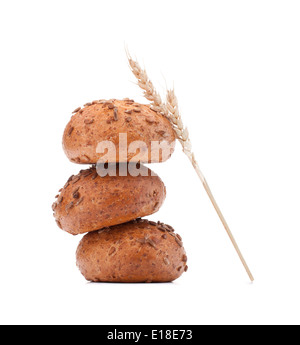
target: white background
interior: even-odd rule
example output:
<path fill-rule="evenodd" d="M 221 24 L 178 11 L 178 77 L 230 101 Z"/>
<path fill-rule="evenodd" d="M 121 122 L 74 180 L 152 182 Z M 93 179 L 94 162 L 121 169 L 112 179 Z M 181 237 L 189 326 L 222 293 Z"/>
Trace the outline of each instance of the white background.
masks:
<path fill-rule="evenodd" d="M 1 157 L 0 324 L 287 324 L 300 324 L 300 222 L 299 218 L 300 172 L 299 154 L 300 150 L 299 122 L 300 112 L 300 1 L 88 1 L 28 1 L 2 1 L 0 7 L 1 56 L 0 62 L 1 132 Z M 183 238 L 188 257 L 189 271 L 174 283 L 160 284 L 98 284 L 86 282 L 75 265 L 75 251 L 81 236 L 71 236 L 57 227 L 52 216 L 51 205 L 55 196 L 70 175 L 78 172 L 82 167 L 69 162 L 62 149 L 61 142 L 63 130 L 75 108 L 95 99 L 129 97 L 141 102 L 145 101 L 128 67 L 124 48 L 125 44 L 147 70 L 150 77 L 162 95 L 174 84 L 183 119 L 189 130 L 194 150 L 200 166 L 255 278 L 251 284 L 196 174 L 178 144 L 174 155 L 167 162 L 150 166 L 160 175 L 167 188 L 167 198 L 161 210 L 148 218 L 171 224 Z"/>

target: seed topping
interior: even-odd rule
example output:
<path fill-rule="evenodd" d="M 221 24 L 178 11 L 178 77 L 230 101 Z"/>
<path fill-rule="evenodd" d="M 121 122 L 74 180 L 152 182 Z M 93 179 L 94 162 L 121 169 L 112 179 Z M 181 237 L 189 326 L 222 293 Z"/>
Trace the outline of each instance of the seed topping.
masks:
<path fill-rule="evenodd" d="M 94 119 L 85 119 L 84 122 L 86 124 L 92 124 L 94 121 Z"/>
<path fill-rule="evenodd" d="M 151 240 L 147 234 L 145 237 L 141 239 L 137 239 L 137 241 L 143 244 L 147 244 L 147 243 L 154 248 L 157 249 L 156 245 L 152 239 Z"/>
<path fill-rule="evenodd" d="M 76 206 L 77 206 L 82 203 L 82 202 L 84 198 L 85 197 L 82 197 L 77 201 Z"/>
<path fill-rule="evenodd" d="M 73 193 L 73 198 L 78 199 L 79 199 L 80 193 L 79 195 L 79 191 L 78 193 L 80 187 L 76 188 L 76 189 Z"/>
<path fill-rule="evenodd" d="M 111 247 L 108 253 L 109 256 L 113 254 L 116 250 L 116 248 L 115 247 Z"/>
<path fill-rule="evenodd" d="M 118 108 L 115 107 L 114 110 L 114 120 L 117 121 L 118 119 Z"/>
<path fill-rule="evenodd" d="M 75 113 L 79 111 L 80 109 L 81 111 L 81 107 L 79 107 L 75 109 L 72 113 Z"/>
<path fill-rule="evenodd" d="M 182 241 L 181 241 L 176 237 L 175 236 L 175 240 L 180 247 L 184 246 L 183 245 Z"/>
<path fill-rule="evenodd" d="M 72 180 L 72 183 L 73 185 L 80 180 L 80 176 L 76 175 L 78 176 L 74 176 Z"/>
<path fill-rule="evenodd" d="M 164 257 L 163 260 L 166 265 L 169 265 L 170 263 L 167 257 Z"/>
<path fill-rule="evenodd" d="M 151 124 L 155 122 L 155 119 L 147 117 L 146 119 L 146 123 L 147 122 Z"/>
<path fill-rule="evenodd" d="M 68 211 L 72 208 L 73 208 L 74 205 L 73 201 L 71 202 L 70 203 L 66 205 L 65 210 Z"/>
<path fill-rule="evenodd" d="M 69 137 L 72 133 L 74 129 L 75 128 L 71 126 L 69 129 L 67 134 L 68 134 Z"/>
<path fill-rule="evenodd" d="M 149 224 L 155 226 L 157 225 L 156 222 L 152 221 L 149 221 Z"/>

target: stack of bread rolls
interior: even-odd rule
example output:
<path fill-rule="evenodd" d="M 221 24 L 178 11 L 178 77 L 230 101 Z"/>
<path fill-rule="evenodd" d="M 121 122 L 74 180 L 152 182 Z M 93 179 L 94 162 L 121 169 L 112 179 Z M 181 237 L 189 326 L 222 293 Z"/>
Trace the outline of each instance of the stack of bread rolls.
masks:
<path fill-rule="evenodd" d="M 166 156 L 160 154 L 154 159 L 150 154 L 152 141 L 164 141 L 171 144 L 175 142 L 174 132 L 168 120 L 160 114 L 154 111 L 147 105 L 139 104 L 130 99 L 118 100 L 112 99 L 94 101 L 74 110 L 73 114 L 63 133 L 63 148 L 70 161 L 79 164 L 90 164 L 90 168 L 81 170 L 77 175 L 72 175 L 60 190 L 52 207 L 57 225 L 63 230 L 73 235 L 86 233 L 81 240 L 76 251 L 76 264 L 83 275 L 88 281 L 117 282 L 166 282 L 176 280 L 187 268 L 187 257 L 180 237 L 170 225 L 141 218 L 157 212 L 163 203 L 166 196 L 166 189 L 161 179 L 148 168 L 140 163 L 162 162 L 170 157 L 174 149 Z M 112 142 L 116 149 L 114 155 L 106 154 L 105 159 L 106 163 L 115 163 L 115 174 L 99 175 L 98 165 L 100 156 L 97 148 L 100 142 Z M 137 141 L 143 141 L 148 150 L 140 150 L 138 155 L 128 150 L 130 144 Z M 139 164 L 139 174 L 133 176 L 129 173 L 123 174 L 131 162 Z M 120 134 L 126 134 L 126 148 L 120 141 Z M 126 159 L 123 158 L 124 149 L 127 153 Z"/>

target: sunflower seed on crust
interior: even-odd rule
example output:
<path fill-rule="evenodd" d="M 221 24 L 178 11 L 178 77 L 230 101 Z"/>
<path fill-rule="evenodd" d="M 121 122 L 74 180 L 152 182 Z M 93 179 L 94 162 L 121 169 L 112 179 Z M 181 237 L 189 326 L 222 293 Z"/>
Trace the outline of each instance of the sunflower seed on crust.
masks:
<path fill-rule="evenodd" d="M 181 241 L 176 237 L 175 236 L 175 240 L 180 247 L 184 246 L 183 245 L 182 241 Z"/>
<path fill-rule="evenodd" d="M 109 256 L 113 254 L 116 250 L 116 248 L 115 247 L 111 247 L 108 253 Z"/>
<path fill-rule="evenodd" d="M 65 210 L 68 211 L 72 208 L 73 208 L 74 204 L 72 200 L 70 203 L 66 205 Z"/>
<path fill-rule="evenodd" d="M 163 260 L 166 265 L 169 265 L 170 263 L 167 257 L 164 257 Z"/>
<path fill-rule="evenodd" d="M 92 124 L 94 121 L 94 119 L 85 119 L 84 122 L 86 124 Z"/>
<path fill-rule="evenodd" d="M 82 197 L 77 201 L 76 206 L 77 206 L 82 203 L 82 202 L 84 198 L 85 197 Z"/>
<path fill-rule="evenodd" d="M 173 227 L 167 224 L 165 224 L 165 228 L 166 227 L 168 231 L 174 232 L 175 231 Z"/>
<path fill-rule="evenodd" d="M 72 113 L 75 113 L 79 111 L 80 109 L 81 111 L 81 107 L 79 107 L 75 109 Z"/>
<path fill-rule="evenodd" d="M 80 174 L 84 177 L 86 177 L 92 174 L 93 172 L 93 170 L 89 169 L 87 170 L 85 170 Z"/>
<path fill-rule="evenodd" d="M 114 120 L 117 121 L 118 119 L 118 108 L 115 107 L 114 110 Z"/>
<path fill-rule="evenodd" d="M 59 205 L 63 200 L 63 196 L 60 196 L 57 200 L 57 205 Z"/>
<path fill-rule="evenodd" d="M 58 219 L 55 219 L 56 222 L 59 228 L 62 229 L 62 228 L 61 224 Z"/>
<path fill-rule="evenodd" d="M 150 118 L 146 118 L 146 122 L 150 123 L 151 124 L 157 121 L 154 120 L 156 119 Z"/>
<path fill-rule="evenodd" d="M 176 236 L 181 242 L 182 240 L 182 239 L 180 235 L 178 234 L 176 234 Z"/>
<path fill-rule="evenodd" d="M 74 129 L 75 128 L 71 126 L 69 129 L 67 134 L 68 134 L 69 137 L 72 133 Z"/>
<path fill-rule="evenodd" d="M 156 222 L 152 221 L 149 221 L 149 224 L 155 226 L 157 225 Z"/>
<path fill-rule="evenodd" d="M 74 176 L 71 182 L 72 182 L 73 185 L 80 180 L 80 176 L 76 175 L 78 176 Z"/>
<path fill-rule="evenodd" d="M 76 191 L 74 191 L 72 195 L 74 199 L 79 199 L 80 194 L 79 194 L 78 190 L 79 190 L 79 186 L 78 189 Z"/>
<path fill-rule="evenodd" d="M 157 249 L 157 248 L 153 240 L 149 238 L 148 237 L 147 242 L 148 244 L 154 248 Z"/>
<path fill-rule="evenodd" d="M 96 177 L 97 179 L 98 174 L 99 173 L 95 172 L 92 177 L 92 179 L 93 181 Z"/>

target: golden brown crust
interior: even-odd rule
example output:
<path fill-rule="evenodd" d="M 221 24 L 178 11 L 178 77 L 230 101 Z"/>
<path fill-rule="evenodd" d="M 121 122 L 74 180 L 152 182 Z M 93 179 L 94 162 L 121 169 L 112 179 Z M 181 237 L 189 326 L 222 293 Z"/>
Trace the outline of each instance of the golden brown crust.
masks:
<path fill-rule="evenodd" d="M 163 224 L 141 219 L 135 221 L 88 233 L 82 239 L 78 246 L 76 253 L 76 262 L 79 269 L 85 278 L 90 281 L 115 282 L 168 282 L 177 279 L 183 272 L 187 270 L 187 257 L 183 247 L 181 237 L 173 233 L 173 228 Z"/>
<path fill-rule="evenodd" d="M 127 133 L 127 149 L 130 144 L 135 141 L 142 141 L 146 144 L 148 151 L 146 151 L 137 158 L 136 151 L 127 154 L 127 161 L 154 162 L 163 161 L 169 158 L 174 151 L 175 139 L 175 135 L 170 123 L 164 116 L 150 109 L 150 105 L 139 104 L 127 99 L 121 100 L 113 100 L 108 101 L 102 100 L 88 103 L 81 109 L 80 107 L 74 110 L 74 114 L 65 129 L 63 136 L 63 148 L 70 161 L 81 164 L 96 164 L 103 154 L 96 152 L 98 143 L 104 141 L 110 141 L 116 146 L 116 155 L 114 154 L 108 158 L 108 162 L 124 162 L 123 158 L 119 156 L 119 133 Z M 156 141 L 160 143 L 164 141 L 174 146 L 166 157 L 162 156 L 161 151 L 158 158 L 151 156 L 151 141 Z"/>
<path fill-rule="evenodd" d="M 65 185 L 61 190 L 52 206 L 57 224 L 60 228 L 74 235 L 96 230 L 104 227 L 119 224 L 154 213 L 160 208 L 165 198 L 166 194 L 165 186 L 158 176 L 151 176 L 154 173 L 148 168 L 141 166 L 143 172 L 147 171 L 149 176 L 132 176 L 128 174 L 127 176 L 119 176 L 119 166 L 117 169 L 117 176 L 109 176 L 101 177 L 98 175 L 95 167 L 85 170 L 81 170 L 79 174 L 71 176 Z"/>

